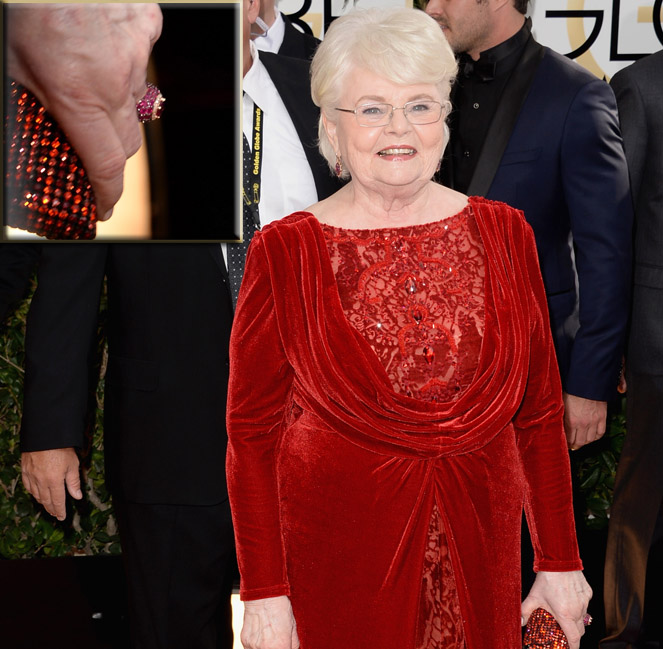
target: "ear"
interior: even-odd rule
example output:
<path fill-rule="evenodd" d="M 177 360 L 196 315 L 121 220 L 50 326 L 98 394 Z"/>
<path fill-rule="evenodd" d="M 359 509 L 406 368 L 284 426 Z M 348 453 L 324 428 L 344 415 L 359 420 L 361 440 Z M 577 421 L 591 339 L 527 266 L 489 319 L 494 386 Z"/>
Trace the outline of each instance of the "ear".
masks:
<path fill-rule="evenodd" d="M 321 117 L 324 129 L 329 140 L 335 152 L 338 154 L 339 152 L 337 133 L 337 124 L 329 119 L 326 114 L 325 111 L 321 111 Z"/>
<path fill-rule="evenodd" d="M 247 17 L 250 24 L 253 25 L 255 22 L 260 10 L 260 0 L 248 0 L 246 7 Z"/>

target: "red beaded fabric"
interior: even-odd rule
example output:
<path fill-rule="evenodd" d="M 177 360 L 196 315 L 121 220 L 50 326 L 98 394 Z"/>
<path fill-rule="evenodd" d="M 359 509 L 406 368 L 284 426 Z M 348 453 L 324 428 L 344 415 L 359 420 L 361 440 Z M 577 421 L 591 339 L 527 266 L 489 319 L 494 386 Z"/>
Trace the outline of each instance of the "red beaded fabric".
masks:
<path fill-rule="evenodd" d="M 96 234 L 97 214 L 93 191 L 79 157 L 54 119 L 28 90 L 15 82 L 11 82 L 9 95 L 6 99 L 7 109 L 5 120 L 6 164 L 5 171 L 5 225 L 20 228 L 50 239 L 93 239 Z"/>
<path fill-rule="evenodd" d="M 526 626 L 523 645 L 527 649 L 568 649 L 569 645 L 565 635 L 556 620 L 549 612 L 542 608 L 537 608 L 531 615 Z"/>
<path fill-rule="evenodd" d="M 348 319 L 359 332 L 363 334 L 383 364 L 395 391 L 423 400 L 442 402 L 456 399 L 471 382 L 477 367 L 484 327 L 484 249 L 476 223 L 469 208 L 450 218 L 434 223 L 398 228 L 371 230 L 350 230 L 323 225 L 344 311 Z M 435 506 L 430 522 L 427 548 L 422 573 L 417 649 L 464 649 L 465 643 L 457 592 L 444 529 L 439 512 Z"/>

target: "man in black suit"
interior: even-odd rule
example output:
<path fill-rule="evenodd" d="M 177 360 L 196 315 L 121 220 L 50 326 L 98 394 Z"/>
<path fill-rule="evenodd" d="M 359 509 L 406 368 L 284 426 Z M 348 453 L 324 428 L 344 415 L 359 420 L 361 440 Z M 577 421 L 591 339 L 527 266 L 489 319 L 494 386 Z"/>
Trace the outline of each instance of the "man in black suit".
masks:
<path fill-rule="evenodd" d="M 75 448 L 83 446 L 85 412 L 90 388 L 91 345 L 96 332 L 98 303 L 104 276 L 108 277 L 108 363 L 104 412 L 108 480 L 114 497 L 130 591 L 130 617 L 134 647 L 161 649 L 223 649 L 233 646 L 228 603 L 233 574 L 233 537 L 225 483 L 225 402 L 228 373 L 228 339 L 233 315 L 225 261 L 219 244 L 92 244 L 43 246 L 38 275 L 38 287 L 30 310 L 26 343 L 26 378 L 22 442 L 25 485 L 54 516 L 65 518 L 65 486 L 73 497 L 81 497 Z M 275 65 L 288 79 L 283 99 L 295 129 L 300 138 L 319 198 L 325 197 L 334 186 L 325 163 L 315 147 L 318 114 L 308 91 L 307 62 L 297 63 L 289 72 Z M 260 0 L 245 0 L 244 17 L 256 13 L 249 7 Z M 261 205 L 269 203 L 269 196 L 262 194 Z M 249 47 L 245 21 L 244 46 Z M 281 164 L 290 167 L 285 154 Z M 280 90 L 278 76 L 272 78 Z"/>
<path fill-rule="evenodd" d="M 331 175 L 328 166 L 319 153 L 317 147 L 317 123 L 314 132 L 310 130 L 317 117 L 318 111 L 311 99 L 309 85 L 309 61 L 258 51 L 253 41 L 245 41 L 243 56 L 243 127 L 250 146 L 254 146 L 252 131 L 256 116 L 256 107 L 262 111 L 259 123 L 262 142 L 262 174 L 265 180 L 261 184 L 259 209 L 261 225 L 314 203 L 319 197 L 331 194 L 340 187 L 339 181 Z M 262 0 L 244 0 L 244 31 L 250 31 L 259 14 Z M 288 194 L 297 198 L 296 202 L 289 200 Z M 290 156 L 289 160 L 283 160 L 286 155 Z"/>
<path fill-rule="evenodd" d="M 635 216 L 634 281 L 630 329 L 626 360 L 627 404 L 627 434 L 618 465 L 609 529 L 606 559 L 604 593 L 607 637 L 601 642 L 602 649 L 633 649 L 641 647 L 662 647 L 661 624 L 658 619 L 659 635 L 655 638 L 651 628 L 656 622 L 653 616 L 643 624 L 645 608 L 645 584 L 649 596 L 656 594 L 659 602 L 663 601 L 662 574 L 646 582 L 651 548 L 657 545 L 660 554 L 663 537 L 663 326 L 663 120 L 663 50 L 640 60 L 614 75 L 611 85 L 616 95 L 630 177 Z"/>
<path fill-rule="evenodd" d="M 81 498 L 76 449 L 85 446 L 85 422 L 89 392 L 96 384 L 90 373 L 103 275 L 108 277 L 108 320 L 106 330 L 109 348 L 104 407 L 107 478 L 118 520 L 129 587 L 130 622 L 134 647 L 232 647 L 229 600 L 234 575 L 232 528 L 224 478 L 227 359 L 232 310 L 225 285 L 225 271 L 218 244 L 92 244 L 81 246 L 44 244 L 40 258 L 37 289 L 30 308 L 26 340 L 26 378 L 21 441 L 23 473 L 26 486 L 53 516 L 65 518 L 64 482 L 73 497 Z"/>

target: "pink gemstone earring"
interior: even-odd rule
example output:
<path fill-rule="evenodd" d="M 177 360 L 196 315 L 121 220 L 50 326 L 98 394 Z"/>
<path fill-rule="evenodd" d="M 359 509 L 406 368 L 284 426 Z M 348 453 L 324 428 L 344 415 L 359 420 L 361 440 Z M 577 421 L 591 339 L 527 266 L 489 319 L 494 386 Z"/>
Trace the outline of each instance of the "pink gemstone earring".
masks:
<path fill-rule="evenodd" d="M 337 154 L 336 156 L 335 173 L 338 178 L 342 177 L 343 172 L 343 168 L 342 161 L 340 155 Z"/>

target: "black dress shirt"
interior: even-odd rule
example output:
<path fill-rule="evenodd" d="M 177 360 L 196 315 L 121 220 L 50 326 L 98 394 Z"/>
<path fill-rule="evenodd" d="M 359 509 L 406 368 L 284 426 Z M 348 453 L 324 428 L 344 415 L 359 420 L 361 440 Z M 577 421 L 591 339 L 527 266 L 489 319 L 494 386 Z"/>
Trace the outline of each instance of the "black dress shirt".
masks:
<path fill-rule="evenodd" d="M 466 54 L 461 54 L 458 60 L 459 72 L 452 96 L 454 109 L 450 117 L 451 138 L 448 153 L 452 157 L 453 181 L 453 188 L 465 194 L 473 175 L 489 126 L 492 120 L 505 86 L 522 53 L 530 34 L 531 20 L 527 19 L 521 29 L 513 36 L 499 45 L 481 53 L 479 59 L 475 62 Z"/>

